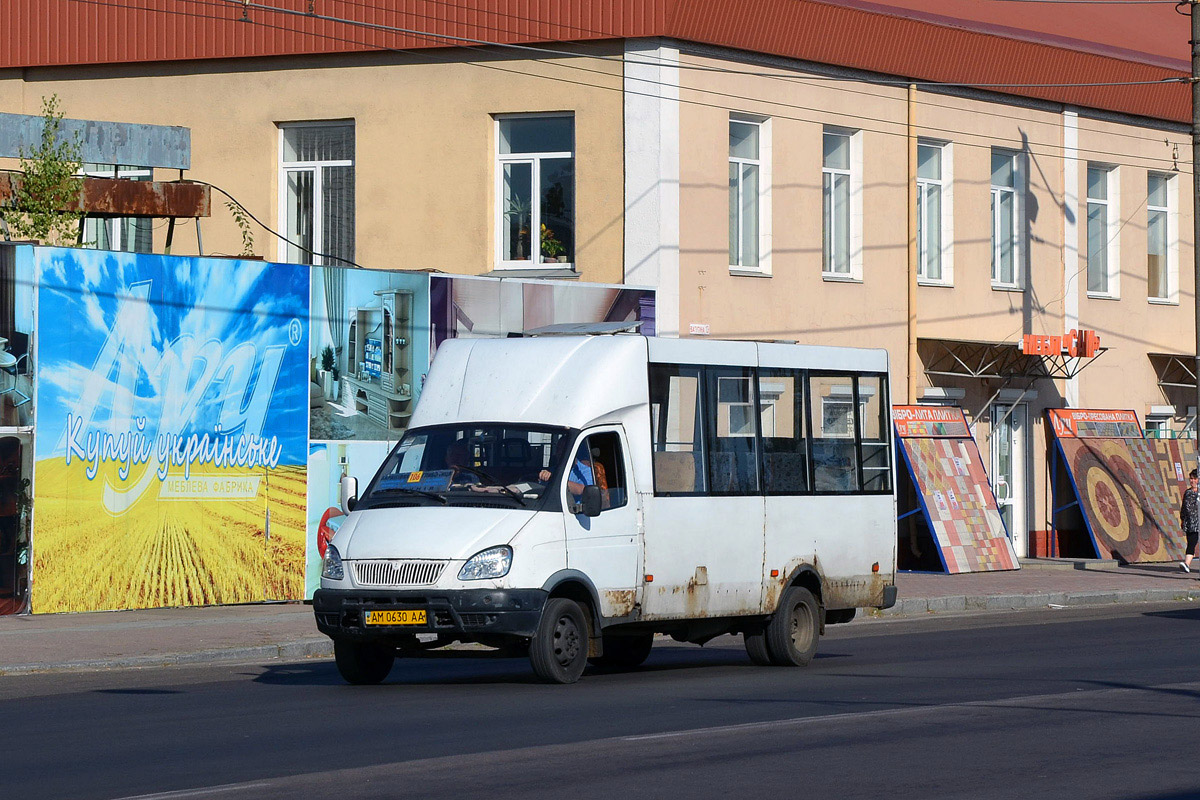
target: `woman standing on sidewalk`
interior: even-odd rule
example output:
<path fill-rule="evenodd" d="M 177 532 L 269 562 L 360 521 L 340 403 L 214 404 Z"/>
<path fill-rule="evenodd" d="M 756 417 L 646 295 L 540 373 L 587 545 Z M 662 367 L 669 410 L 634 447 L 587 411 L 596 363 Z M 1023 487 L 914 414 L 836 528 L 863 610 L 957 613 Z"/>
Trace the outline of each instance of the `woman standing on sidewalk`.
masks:
<path fill-rule="evenodd" d="M 1200 473 L 1196 468 L 1189 472 L 1189 487 L 1184 493 L 1180 511 L 1180 520 L 1186 539 L 1186 548 L 1184 559 L 1180 564 L 1180 568 L 1186 573 L 1191 571 L 1190 567 L 1200 536 L 1200 508 L 1197 503 L 1200 496 Z"/>

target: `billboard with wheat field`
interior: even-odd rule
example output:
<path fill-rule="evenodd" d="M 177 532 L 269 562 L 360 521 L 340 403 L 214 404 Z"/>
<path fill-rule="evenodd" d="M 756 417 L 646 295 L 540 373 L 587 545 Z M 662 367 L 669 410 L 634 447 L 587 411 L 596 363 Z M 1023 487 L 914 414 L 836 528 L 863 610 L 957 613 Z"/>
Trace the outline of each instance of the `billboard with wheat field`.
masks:
<path fill-rule="evenodd" d="M 80 611 L 294 599 L 304 595 L 304 578 L 309 375 L 308 335 L 309 271 L 301 265 L 44 248 L 36 248 L 39 367 L 35 479 L 36 506 L 32 605 L 35 612 Z"/>

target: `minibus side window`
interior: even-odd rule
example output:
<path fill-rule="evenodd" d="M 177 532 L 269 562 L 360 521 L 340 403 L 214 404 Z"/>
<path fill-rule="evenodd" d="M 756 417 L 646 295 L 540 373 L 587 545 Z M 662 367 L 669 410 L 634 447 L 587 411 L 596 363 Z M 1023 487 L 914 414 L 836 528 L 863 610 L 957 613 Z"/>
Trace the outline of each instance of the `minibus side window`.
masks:
<path fill-rule="evenodd" d="M 705 390 L 707 461 L 710 495 L 729 495 L 758 494 L 757 430 L 760 411 L 753 369 L 733 367 L 705 367 Z"/>
<path fill-rule="evenodd" d="M 682 495 L 705 494 L 707 487 L 705 479 L 700 382 L 700 367 L 660 364 L 651 364 L 649 370 L 649 392 L 651 419 L 654 488 L 655 494 Z"/>
<path fill-rule="evenodd" d="M 809 476 L 803 391 L 805 384 L 800 370 L 763 368 L 758 371 L 759 411 L 763 454 L 763 481 L 765 493 L 774 495 L 797 494 L 807 492 Z"/>
<path fill-rule="evenodd" d="M 809 399 L 811 411 L 813 490 L 819 493 L 843 493 L 859 491 L 859 479 L 856 422 L 858 414 L 855 408 L 855 389 L 853 375 L 822 374 L 810 373 L 809 382 L 810 390 Z"/>
<path fill-rule="evenodd" d="M 589 464 L 595 485 L 599 486 L 602 491 L 602 510 L 623 507 L 627 502 L 627 492 L 623 457 L 619 437 L 614 431 L 590 435 L 580 446 L 576 456 L 577 462 L 590 457 Z"/>
<path fill-rule="evenodd" d="M 863 491 L 891 491 L 891 462 L 888 439 L 890 421 L 888 413 L 887 384 L 884 376 L 870 376 L 864 375 L 857 378 L 858 410 L 861 416 L 860 427 L 861 434 L 860 459 L 862 466 Z"/>

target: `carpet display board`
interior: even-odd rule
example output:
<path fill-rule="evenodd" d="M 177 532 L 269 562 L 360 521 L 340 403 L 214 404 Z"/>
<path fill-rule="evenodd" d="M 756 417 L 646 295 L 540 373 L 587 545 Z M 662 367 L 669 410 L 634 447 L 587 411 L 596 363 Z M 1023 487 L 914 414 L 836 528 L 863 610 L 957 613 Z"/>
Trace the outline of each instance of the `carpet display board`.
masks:
<path fill-rule="evenodd" d="M 1006 532 L 980 453 L 973 439 L 961 408 L 897 406 L 892 409 L 898 448 L 915 485 L 924 518 L 937 543 L 939 557 L 946 572 L 957 573 L 1019 569 L 1019 563 Z"/>
<path fill-rule="evenodd" d="M 1047 411 L 1061 464 L 1065 468 L 1098 558 L 1114 557 L 1125 563 L 1166 562 L 1181 559 L 1185 545 L 1179 522 L 1179 509 L 1188 471 L 1196 465 L 1195 443 L 1189 439 L 1144 439 L 1135 411 L 1052 409 Z M 1060 498 L 1055 500 L 1055 508 L 1063 504 Z"/>

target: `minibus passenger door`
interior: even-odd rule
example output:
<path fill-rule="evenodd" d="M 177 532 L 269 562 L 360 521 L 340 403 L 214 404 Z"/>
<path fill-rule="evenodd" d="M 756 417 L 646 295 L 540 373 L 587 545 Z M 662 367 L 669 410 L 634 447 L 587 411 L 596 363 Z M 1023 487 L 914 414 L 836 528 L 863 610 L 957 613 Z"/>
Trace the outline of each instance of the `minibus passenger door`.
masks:
<path fill-rule="evenodd" d="M 570 473 L 561 488 L 565 515 L 568 568 L 579 571 L 589 578 L 598 591 L 602 617 L 627 617 L 637 604 L 636 589 L 640 572 L 641 546 L 638 535 L 636 501 L 630 491 L 630 470 L 623 432 L 618 428 L 592 429 L 577 445 L 568 467 Z M 578 508 L 584 481 L 601 489 L 601 510 L 599 516 L 589 517 Z"/>

